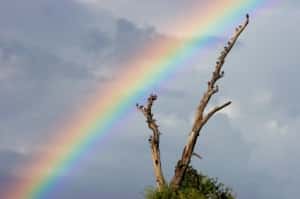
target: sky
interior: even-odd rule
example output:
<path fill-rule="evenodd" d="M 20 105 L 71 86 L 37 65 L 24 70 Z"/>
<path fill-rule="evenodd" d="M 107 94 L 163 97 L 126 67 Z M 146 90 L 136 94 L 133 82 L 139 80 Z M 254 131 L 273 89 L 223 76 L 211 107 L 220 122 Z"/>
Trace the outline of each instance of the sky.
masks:
<path fill-rule="evenodd" d="M 68 118 L 85 107 L 88 99 L 118 77 L 126 61 L 138 57 L 138 52 L 146 46 L 154 39 L 175 40 L 190 37 L 184 30 L 175 29 L 174 23 L 185 21 L 185 13 L 195 9 L 195 4 L 200 2 L 206 5 L 212 2 L 207 0 L 166 1 L 126 0 L 0 0 L 0 196 L 18 180 L 31 178 L 25 174 L 18 172 L 35 154 L 45 155 L 52 150 L 47 144 L 48 139 L 55 137 L 58 130 Z M 196 151 L 203 156 L 203 160 L 193 159 L 191 165 L 205 174 L 215 177 L 234 190 L 238 198 L 249 199 L 255 198 L 260 199 L 271 198 L 275 199 L 296 198 L 300 193 L 300 150 L 298 129 L 300 128 L 300 115 L 298 75 L 300 71 L 298 53 L 300 49 L 299 42 L 300 3 L 295 0 L 287 0 L 259 9 L 251 18 L 251 22 L 230 54 L 224 66 L 225 76 L 220 82 L 220 91 L 211 102 L 210 108 L 228 99 L 233 101 L 232 105 L 211 119 L 201 133 Z M 144 117 L 138 112 L 131 112 L 110 131 L 88 154 L 84 154 L 84 161 L 76 163 L 75 169 L 62 178 L 49 197 L 58 199 L 135 198 L 143 198 L 143 192 L 146 187 L 155 185 L 149 145 L 147 140 L 151 132 L 147 128 Z M 229 29 L 214 35 L 209 35 L 215 42 L 207 47 L 177 74 L 163 83 L 157 91 L 159 95 L 153 111 L 162 131 L 161 142 L 161 153 L 164 172 L 168 180 L 171 178 L 192 124 L 195 109 L 204 90 L 218 54 L 233 31 Z"/>

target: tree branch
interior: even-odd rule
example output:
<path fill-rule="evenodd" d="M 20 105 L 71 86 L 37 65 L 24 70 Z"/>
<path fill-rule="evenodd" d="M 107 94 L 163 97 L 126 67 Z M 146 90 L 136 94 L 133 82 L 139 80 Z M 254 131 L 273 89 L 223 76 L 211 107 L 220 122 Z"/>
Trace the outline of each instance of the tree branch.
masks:
<path fill-rule="evenodd" d="M 189 134 L 187 142 L 183 150 L 181 158 L 178 162 L 175 168 L 175 173 L 172 179 L 170 184 L 174 190 L 178 189 L 183 179 L 186 170 L 191 160 L 191 157 L 194 153 L 194 148 L 196 144 L 198 137 L 202 128 L 211 117 L 218 111 L 226 107 L 232 103 L 230 101 L 220 106 L 218 106 L 213 109 L 206 115 L 203 114 L 212 96 L 219 91 L 218 85 L 215 83 L 224 76 L 224 71 L 221 70 L 225 62 L 227 56 L 235 44 L 237 40 L 240 35 L 245 29 L 249 22 L 249 16 L 247 13 L 245 22 L 237 27 L 235 32 L 228 42 L 218 59 L 216 63 L 215 67 L 210 80 L 209 80 L 207 85 L 207 89 L 204 93 L 197 108 L 194 122 L 191 133 Z"/>
<path fill-rule="evenodd" d="M 163 175 L 161 164 L 160 151 L 159 147 L 160 137 L 160 132 L 157 124 L 152 112 L 152 107 L 154 103 L 155 100 L 157 100 L 157 96 L 153 94 L 151 94 L 148 98 L 148 99 L 146 107 L 142 105 L 136 104 L 137 109 L 142 112 L 146 119 L 147 125 L 148 123 L 148 128 L 152 130 L 152 134 L 148 140 L 150 144 L 151 148 L 151 152 L 153 165 L 158 189 L 161 190 L 165 185 L 166 184 L 165 179 Z"/>
<path fill-rule="evenodd" d="M 203 159 L 201 158 L 203 157 L 198 154 L 194 152 L 191 154 L 200 159 Z"/>
<path fill-rule="evenodd" d="M 217 112 L 228 106 L 233 102 L 229 101 L 220 106 L 217 106 L 207 113 L 202 122 L 202 125 L 206 125 L 204 124 Z"/>

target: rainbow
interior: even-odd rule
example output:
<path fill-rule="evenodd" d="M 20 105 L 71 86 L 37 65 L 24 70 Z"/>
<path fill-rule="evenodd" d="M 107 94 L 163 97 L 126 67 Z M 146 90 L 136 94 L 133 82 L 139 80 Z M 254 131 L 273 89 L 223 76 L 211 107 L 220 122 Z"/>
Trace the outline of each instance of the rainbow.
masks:
<path fill-rule="evenodd" d="M 78 163 L 79 158 L 84 156 L 93 146 L 97 140 L 101 139 L 128 111 L 137 101 L 142 96 L 148 95 L 150 90 L 159 85 L 172 74 L 174 74 L 180 67 L 184 67 L 184 62 L 204 48 L 210 42 L 208 35 L 222 31 L 231 24 L 241 20 L 246 13 L 252 13 L 264 3 L 263 0 L 213 0 L 210 4 L 202 5 L 197 2 L 193 8 L 197 8 L 186 17 L 186 22 L 180 24 L 176 24 L 176 28 L 183 30 L 191 35 L 190 39 L 182 41 L 158 41 L 150 44 L 134 59 L 123 65 L 126 70 L 120 71 L 118 79 L 108 85 L 91 99 L 89 99 L 87 105 L 73 117 L 66 122 L 60 130 L 47 145 L 52 150 L 46 155 L 34 157 L 29 166 L 19 172 L 25 174 L 31 178 L 26 180 L 21 180 L 13 185 L 1 199 L 36 199 L 45 198 L 57 184 L 65 173 Z"/>

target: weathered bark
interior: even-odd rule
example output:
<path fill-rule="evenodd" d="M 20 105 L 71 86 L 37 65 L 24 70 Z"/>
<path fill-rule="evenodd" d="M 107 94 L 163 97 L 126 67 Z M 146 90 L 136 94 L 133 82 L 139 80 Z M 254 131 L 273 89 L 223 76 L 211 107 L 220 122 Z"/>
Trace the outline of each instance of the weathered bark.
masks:
<path fill-rule="evenodd" d="M 153 102 L 157 99 L 156 95 L 151 94 L 148 99 L 148 103 L 146 107 L 138 104 L 136 105 L 138 109 L 139 110 L 143 113 L 146 118 L 146 123 L 147 121 L 148 127 L 152 130 L 152 134 L 150 137 L 148 141 L 149 141 L 151 149 L 151 153 L 154 171 L 156 179 L 157 188 L 160 190 L 166 185 L 165 179 L 162 171 L 160 153 L 159 145 L 160 141 L 160 134 L 158 126 L 156 123 L 156 121 L 153 116 L 152 112 L 152 108 Z"/>
<path fill-rule="evenodd" d="M 214 71 L 210 80 L 206 91 L 203 96 L 198 106 L 193 126 L 190 134 L 189 134 L 187 142 L 183 150 L 181 158 L 177 163 L 175 169 L 175 173 L 170 183 L 171 187 L 175 190 L 179 188 L 182 181 L 187 168 L 191 160 L 196 142 L 201 130 L 208 120 L 217 112 L 231 104 L 231 101 L 229 101 L 220 106 L 214 108 L 206 114 L 204 113 L 205 109 L 211 98 L 214 94 L 218 92 L 218 87 L 215 83 L 224 76 L 224 72 L 221 70 L 227 56 L 236 42 L 241 33 L 244 31 L 249 22 L 249 16 L 247 13 L 245 23 L 236 28 L 236 31 L 233 36 L 228 42 L 217 61 Z"/>

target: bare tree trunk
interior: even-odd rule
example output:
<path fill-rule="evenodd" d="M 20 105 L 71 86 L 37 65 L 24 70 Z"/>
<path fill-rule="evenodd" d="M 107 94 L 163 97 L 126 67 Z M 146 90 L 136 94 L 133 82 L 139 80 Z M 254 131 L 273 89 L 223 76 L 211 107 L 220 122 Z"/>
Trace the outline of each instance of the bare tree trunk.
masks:
<path fill-rule="evenodd" d="M 150 144 L 151 149 L 151 153 L 154 171 L 156 179 L 156 181 L 157 187 L 160 191 L 166 184 L 162 170 L 161 164 L 160 151 L 159 147 L 160 139 L 159 141 L 160 135 L 160 133 L 157 125 L 152 113 L 152 108 L 153 102 L 157 99 L 157 95 L 150 95 L 148 99 L 148 103 L 146 107 L 138 104 L 136 105 L 138 109 L 139 110 L 143 113 L 147 120 L 146 121 L 148 125 L 148 127 L 152 130 L 152 134 L 148 140 Z"/>
<path fill-rule="evenodd" d="M 247 13 L 245 23 L 239 26 L 233 36 L 228 42 L 221 54 L 216 63 L 215 69 L 209 82 L 208 81 L 208 86 L 206 91 L 203 96 L 197 109 L 197 110 L 193 127 L 190 133 L 186 144 L 183 150 L 181 158 L 177 163 L 175 169 L 175 173 L 170 183 L 171 187 L 175 190 L 179 188 L 181 183 L 183 179 L 187 168 L 191 160 L 196 142 L 202 128 L 206 123 L 215 113 L 231 104 L 231 101 L 229 101 L 220 106 L 215 107 L 206 114 L 204 114 L 205 109 L 211 98 L 214 94 L 218 92 L 218 87 L 216 84 L 217 81 L 224 76 L 224 71 L 221 70 L 224 63 L 225 63 L 225 59 L 232 48 L 236 42 L 236 41 L 240 35 L 245 29 L 249 22 L 249 16 Z"/>

